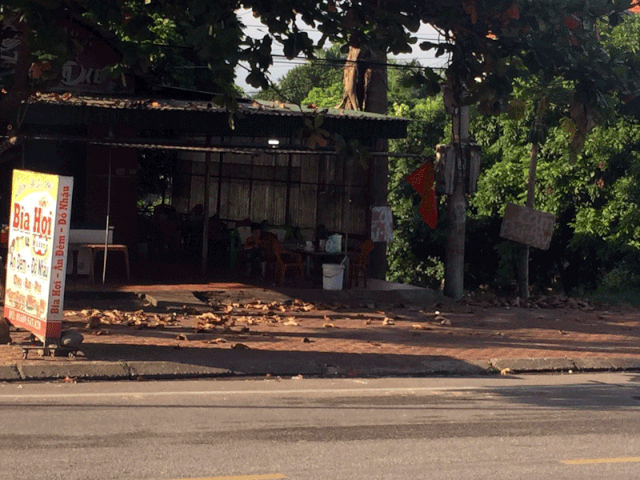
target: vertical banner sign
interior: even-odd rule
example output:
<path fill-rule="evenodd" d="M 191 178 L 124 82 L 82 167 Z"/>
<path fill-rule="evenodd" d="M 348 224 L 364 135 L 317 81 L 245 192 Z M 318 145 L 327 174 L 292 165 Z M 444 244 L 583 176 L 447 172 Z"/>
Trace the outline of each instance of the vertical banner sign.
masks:
<path fill-rule="evenodd" d="M 13 170 L 8 257 L 4 315 L 8 321 L 35 334 L 41 341 L 58 340 L 61 334 L 69 226 L 70 221 L 73 178 L 20 170 Z"/>
<path fill-rule="evenodd" d="M 393 241 L 393 230 L 392 211 L 390 207 L 384 206 L 377 207 L 372 207 L 371 240 L 375 242 L 389 242 Z"/>

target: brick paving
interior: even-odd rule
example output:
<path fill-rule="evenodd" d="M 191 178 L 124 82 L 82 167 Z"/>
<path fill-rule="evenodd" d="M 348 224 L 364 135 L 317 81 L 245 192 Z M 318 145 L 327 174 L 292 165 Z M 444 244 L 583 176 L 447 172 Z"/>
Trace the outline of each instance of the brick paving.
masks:
<path fill-rule="evenodd" d="M 466 304 L 449 302 L 427 305 L 385 303 L 383 293 L 378 301 L 324 303 L 322 291 L 316 291 L 316 301 L 275 302 L 267 289 L 255 289 L 241 284 L 168 286 L 164 285 L 130 286 L 119 292 L 160 292 L 168 298 L 176 294 L 174 305 L 154 307 L 133 294 L 125 300 L 111 292 L 87 290 L 86 299 L 75 286 L 75 299 L 68 302 L 63 329 L 80 331 L 84 336 L 83 356 L 72 361 L 102 360 L 110 361 L 129 360 L 174 361 L 205 364 L 213 358 L 242 357 L 244 351 L 298 355 L 304 360 L 339 355 L 362 359 L 393 359 L 408 363 L 429 358 L 443 358 L 468 362 L 472 361 L 505 358 L 640 358 L 640 311 L 619 307 L 534 308 L 495 306 L 481 302 Z M 70 362 L 66 357 L 41 357 L 32 352 L 25 361 L 19 344 L 27 340 L 28 332 L 12 331 L 12 345 L 0 345 L 0 363 L 27 364 Z M 196 298 L 183 308 L 183 300 L 190 297 L 190 291 L 208 290 L 217 310 Z M 220 306 L 215 299 L 224 297 L 231 291 L 236 292 L 235 298 Z M 201 316 L 205 311 L 217 315 L 208 322 Z M 88 322 L 93 314 L 95 323 L 89 329 Z M 121 312 L 105 316 L 114 310 Z"/>

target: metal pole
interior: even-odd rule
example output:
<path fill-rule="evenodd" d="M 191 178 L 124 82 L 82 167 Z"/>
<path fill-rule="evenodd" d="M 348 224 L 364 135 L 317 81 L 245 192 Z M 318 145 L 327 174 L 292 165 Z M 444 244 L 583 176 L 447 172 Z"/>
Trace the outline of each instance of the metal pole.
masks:
<path fill-rule="evenodd" d="M 204 193 L 203 212 L 203 222 L 202 245 L 202 258 L 201 271 L 203 275 L 206 275 L 208 263 L 208 254 L 209 232 L 208 223 L 210 212 L 209 206 L 210 194 L 210 178 L 211 152 L 206 152 L 205 157 Z M 210 145 L 211 141 L 211 135 L 207 134 L 207 145 Z"/>
<path fill-rule="evenodd" d="M 345 213 L 346 219 L 344 220 L 345 232 L 344 253 L 344 257 L 341 263 L 345 265 L 345 270 L 343 276 L 343 286 L 349 287 L 349 267 L 350 269 L 348 253 L 349 229 L 351 208 L 350 207 L 351 199 L 351 195 L 352 169 L 347 164 L 347 173 L 348 177 L 347 186 L 347 196 L 346 200 Z"/>
<path fill-rule="evenodd" d="M 107 260 L 108 246 L 109 225 L 110 221 L 110 209 L 111 187 L 112 156 L 112 150 L 113 149 L 109 148 L 108 175 L 108 190 L 106 212 L 106 222 L 105 233 L 104 250 L 104 254 L 102 278 L 102 284 L 105 285 Z"/>

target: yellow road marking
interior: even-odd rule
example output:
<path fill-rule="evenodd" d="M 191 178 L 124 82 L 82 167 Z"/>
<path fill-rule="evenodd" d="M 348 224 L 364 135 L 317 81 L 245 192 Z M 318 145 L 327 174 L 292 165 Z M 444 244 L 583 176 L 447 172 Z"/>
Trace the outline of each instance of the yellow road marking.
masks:
<path fill-rule="evenodd" d="M 620 457 L 618 458 L 612 458 L 580 459 L 566 460 L 562 460 L 561 463 L 568 465 L 575 465 L 596 464 L 619 463 L 625 463 L 640 462 L 640 457 Z"/>
<path fill-rule="evenodd" d="M 223 477 L 219 476 L 215 477 L 197 478 L 193 478 L 173 479 L 176 480 L 268 480 L 287 479 L 286 475 L 280 474 L 258 474 L 256 475 L 225 476 Z"/>

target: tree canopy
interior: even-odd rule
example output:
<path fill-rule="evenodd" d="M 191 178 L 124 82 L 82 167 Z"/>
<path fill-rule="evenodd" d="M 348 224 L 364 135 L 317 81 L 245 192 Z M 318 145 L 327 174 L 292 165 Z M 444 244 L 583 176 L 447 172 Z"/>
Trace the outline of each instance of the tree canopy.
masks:
<path fill-rule="evenodd" d="M 278 0 L 147 0 L 143 2 L 128 0 L 5 0 L 0 7 L 0 17 L 6 19 L 19 14 L 19 37 L 27 40 L 24 52 L 30 63 L 46 63 L 47 69 L 41 80 L 57 75 L 61 62 L 81 46 L 65 34 L 63 19 L 82 19 L 101 31 L 114 33 L 113 42 L 122 55 L 116 69 L 133 68 L 145 73 L 154 61 L 169 55 L 191 56 L 209 69 L 215 90 L 231 93 L 238 64 L 246 66 L 248 84 L 263 88 L 268 87 L 267 72 L 273 61 L 273 43 L 280 43 L 289 59 L 301 54 L 311 58 L 328 41 L 352 45 L 366 45 L 386 53 L 407 53 L 418 41 L 416 34 L 421 24 L 431 24 L 443 34 L 443 42 L 421 42 L 421 49 L 436 51 L 436 55 L 451 54 L 448 70 L 469 93 L 469 102 L 481 101 L 494 108 L 510 90 L 510 81 L 525 69 L 536 74 L 562 75 L 578 84 L 577 90 L 583 101 L 590 101 L 611 89 L 611 73 L 616 74 L 617 88 L 626 95 L 635 94 L 638 86 L 615 69 L 623 60 L 602 49 L 599 44 L 600 23 L 618 24 L 632 0 L 400 0 L 362 1 L 332 0 L 327 2 Z M 263 38 L 249 38 L 239 9 L 245 9 L 266 26 Z M 422 82 L 439 83 L 441 78 L 427 67 L 421 77 Z M 308 29 L 318 30 L 322 36 L 317 42 L 309 35 Z M 18 83 L 5 78 L 2 83 L 7 91 Z M 167 53 L 167 47 L 175 48 L 174 53 Z M 25 73 L 16 71 L 15 78 Z"/>

